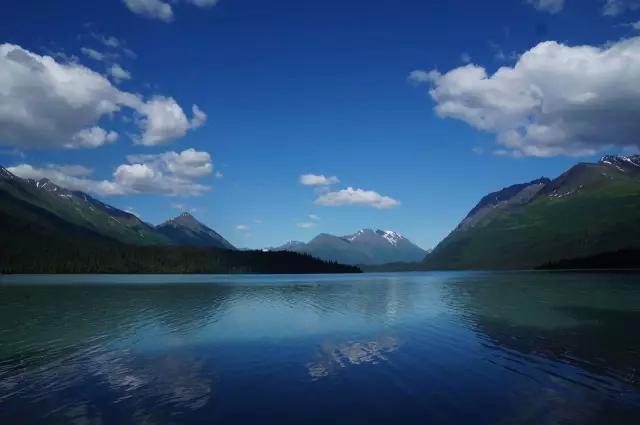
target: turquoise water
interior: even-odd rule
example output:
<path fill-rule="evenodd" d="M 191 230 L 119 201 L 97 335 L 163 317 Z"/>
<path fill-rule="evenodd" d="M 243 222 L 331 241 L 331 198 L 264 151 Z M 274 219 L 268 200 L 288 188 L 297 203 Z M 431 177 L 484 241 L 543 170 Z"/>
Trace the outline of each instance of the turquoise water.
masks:
<path fill-rule="evenodd" d="M 258 423 L 299 424 L 314 423 L 373 424 L 640 424 L 640 274 L 529 273 L 415 273 L 309 276 L 0 276 L 0 424 L 243 424 Z"/>

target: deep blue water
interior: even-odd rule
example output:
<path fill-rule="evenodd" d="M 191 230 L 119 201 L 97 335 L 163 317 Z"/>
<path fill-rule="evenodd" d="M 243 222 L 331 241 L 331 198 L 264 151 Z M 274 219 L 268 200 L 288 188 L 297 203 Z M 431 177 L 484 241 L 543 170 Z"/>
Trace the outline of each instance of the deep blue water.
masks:
<path fill-rule="evenodd" d="M 640 424 L 640 274 L 529 273 L 429 273 L 299 276 L 0 276 L 0 424 L 303 424 L 312 423 L 373 424 Z"/>

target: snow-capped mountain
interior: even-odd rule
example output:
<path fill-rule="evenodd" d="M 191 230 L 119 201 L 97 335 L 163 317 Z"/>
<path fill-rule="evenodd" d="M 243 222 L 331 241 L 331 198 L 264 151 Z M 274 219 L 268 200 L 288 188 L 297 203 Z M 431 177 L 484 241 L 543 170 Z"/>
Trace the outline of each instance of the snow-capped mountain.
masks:
<path fill-rule="evenodd" d="M 426 251 L 417 246 L 400 234 L 389 230 L 362 229 L 353 234 L 344 236 L 336 236 L 328 234 L 320 234 L 307 243 L 297 242 L 290 242 L 274 250 L 282 250 L 305 253 L 324 260 L 337 262 L 345 264 L 352 264 L 373 265 L 394 262 L 410 262 L 422 260 L 426 256 Z"/>

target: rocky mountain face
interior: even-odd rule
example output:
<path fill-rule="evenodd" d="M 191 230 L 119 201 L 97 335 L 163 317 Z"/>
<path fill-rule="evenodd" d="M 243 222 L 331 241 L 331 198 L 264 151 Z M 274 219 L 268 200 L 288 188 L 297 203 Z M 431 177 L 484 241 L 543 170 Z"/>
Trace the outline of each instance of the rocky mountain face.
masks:
<path fill-rule="evenodd" d="M 567 259 L 587 257 L 603 253 L 640 247 L 640 156 L 606 156 L 596 163 L 579 163 L 552 181 L 544 178 L 512 186 L 486 196 L 476 205 L 462 222 L 424 259 L 423 266 L 430 269 L 490 269 L 531 268 Z"/>
<path fill-rule="evenodd" d="M 426 252 L 403 236 L 393 231 L 363 229 L 353 234 L 344 236 L 336 236 L 328 234 L 320 234 L 307 243 L 297 242 L 288 242 L 284 246 L 274 249 L 305 253 L 324 260 L 354 265 L 369 265 L 393 262 L 407 262 L 420 260 L 425 257 Z"/>

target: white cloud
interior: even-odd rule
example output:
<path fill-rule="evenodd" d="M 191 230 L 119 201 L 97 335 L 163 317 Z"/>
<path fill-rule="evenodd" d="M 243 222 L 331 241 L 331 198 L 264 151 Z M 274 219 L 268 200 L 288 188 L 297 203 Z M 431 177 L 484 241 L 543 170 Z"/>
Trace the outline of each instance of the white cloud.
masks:
<path fill-rule="evenodd" d="M 192 109 L 194 116 L 190 122 L 181 107 L 177 104 L 173 98 L 169 97 L 156 96 L 142 105 L 138 111 L 143 115 L 139 122 L 144 131 L 139 142 L 146 146 L 154 146 L 166 144 L 176 139 L 184 137 L 187 131 L 202 126 L 206 120 L 206 115 L 195 104 Z"/>
<path fill-rule="evenodd" d="M 240 224 L 235 227 L 236 230 L 245 232 L 250 230 L 250 227 L 248 225 L 244 224 Z"/>
<path fill-rule="evenodd" d="M 472 59 L 470 55 L 468 52 L 463 52 L 460 56 L 460 60 L 464 63 L 469 63 L 473 60 Z"/>
<path fill-rule="evenodd" d="M 119 64 L 113 64 L 108 68 L 108 72 L 111 76 L 116 82 L 119 82 L 123 80 L 127 80 L 131 79 L 131 74 L 120 66 Z"/>
<path fill-rule="evenodd" d="M 318 215 L 314 214 L 309 214 L 309 216 L 308 216 L 311 220 L 318 221 L 320 220 L 320 217 Z"/>
<path fill-rule="evenodd" d="M 84 140 L 88 132 L 95 132 L 101 119 L 110 117 L 126 108 L 134 110 L 142 133 L 136 140 L 145 145 L 156 145 L 165 144 L 185 135 L 187 131 L 202 126 L 207 116 L 194 105 L 193 118 L 189 121 L 181 108 L 173 98 L 156 96 L 146 102 L 138 95 L 119 90 L 106 77 L 78 63 L 58 63 L 53 57 L 38 55 L 13 44 L 0 44 L 0 143 L 29 148 L 50 148 L 74 146 L 94 147 L 102 144 L 77 142 Z"/>
<path fill-rule="evenodd" d="M 316 222 L 308 221 L 306 222 L 299 222 L 298 221 L 297 226 L 304 229 L 308 229 L 313 228 L 317 226 L 317 224 Z"/>
<path fill-rule="evenodd" d="M 173 151 L 157 154 L 129 155 L 126 159 L 131 163 L 143 163 L 152 165 L 154 168 L 163 172 L 186 178 L 196 178 L 203 177 L 212 173 L 213 167 L 210 154 L 203 151 L 199 151 L 191 148 L 178 153 Z"/>
<path fill-rule="evenodd" d="M 608 44 L 604 47 L 584 46 L 569 46 L 553 42 L 541 43 L 523 54 L 513 67 L 502 67 L 492 75 L 488 75 L 484 68 L 473 65 L 463 66 L 428 80 L 431 84 L 430 95 L 436 103 L 435 112 L 441 117 L 460 119 L 477 129 L 496 134 L 496 141 L 511 155 L 542 156 L 593 154 L 610 146 L 638 146 L 640 130 L 640 86 L 637 79 L 640 74 L 640 36 Z"/>
<path fill-rule="evenodd" d="M 112 143 L 116 141 L 118 137 L 118 133 L 114 131 L 107 131 L 100 127 L 96 126 L 79 131 L 73 136 L 70 142 L 63 146 L 67 148 L 95 148 L 108 143 Z"/>
<path fill-rule="evenodd" d="M 179 3 L 174 0 L 122 0 L 132 12 L 148 18 L 160 20 L 166 22 L 171 22 L 174 18 L 174 14 L 173 9 L 170 3 Z M 185 2 L 200 8 L 211 7 L 217 4 L 220 0 L 187 0 Z"/>
<path fill-rule="evenodd" d="M 314 201 L 317 204 L 325 206 L 338 206 L 355 205 L 368 206 L 380 209 L 386 209 L 395 207 L 399 205 L 399 201 L 389 197 L 381 195 L 374 191 L 370 191 L 349 187 L 346 189 L 327 193 L 320 196 Z"/>
<path fill-rule="evenodd" d="M 96 50 L 90 48 L 82 47 L 81 52 L 92 59 L 99 61 L 103 61 L 105 58 L 104 54 Z"/>
<path fill-rule="evenodd" d="M 222 179 L 224 176 L 222 172 L 218 171 L 216 171 L 214 175 L 215 178 L 218 179 Z"/>
<path fill-rule="evenodd" d="M 327 177 L 323 175 L 306 174 L 299 176 L 299 181 L 302 185 L 309 186 L 325 186 L 339 183 L 341 181 L 335 176 Z"/>
<path fill-rule="evenodd" d="M 148 18 L 160 20 L 166 22 L 171 22 L 174 17 L 173 10 L 170 4 L 161 0 L 123 0 L 123 1 L 130 11 L 134 13 Z"/>
<path fill-rule="evenodd" d="M 565 0 L 527 0 L 527 3 L 531 4 L 535 8 L 538 10 L 547 12 L 553 14 L 560 12 L 564 8 L 564 4 Z"/>
<path fill-rule="evenodd" d="M 49 165 L 42 168 L 34 167 L 28 164 L 21 164 L 16 166 L 6 168 L 12 173 L 23 178 L 40 180 L 38 179 L 46 178 L 58 185 L 70 190 L 76 190 L 101 195 L 119 195 L 124 194 L 119 186 L 115 182 L 104 180 L 94 180 L 84 177 L 88 174 L 80 175 L 61 166 Z"/>
<path fill-rule="evenodd" d="M 212 188 L 195 181 L 211 173 L 212 167 L 209 153 L 188 149 L 180 153 L 174 152 L 166 152 L 161 154 L 132 156 L 127 157 L 129 163 L 119 165 L 114 172 L 112 180 L 96 180 L 88 178 L 92 171 L 82 166 L 70 165 L 61 166 L 52 164 L 42 167 L 37 167 L 27 164 L 22 164 L 8 169 L 19 177 L 37 179 L 46 178 L 63 187 L 73 190 L 78 190 L 102 196 L 119 195 L 152 194 L 159 194 L 173 196 L 198 196 Z"/>
<path fill-rule="evenodd" d="M 640 9 L 640 0 L 606 0 L 602 10 L 603 15 L 608 16 L 616 16 L 624 13 L 628 11 L 634 11 Z"/>

